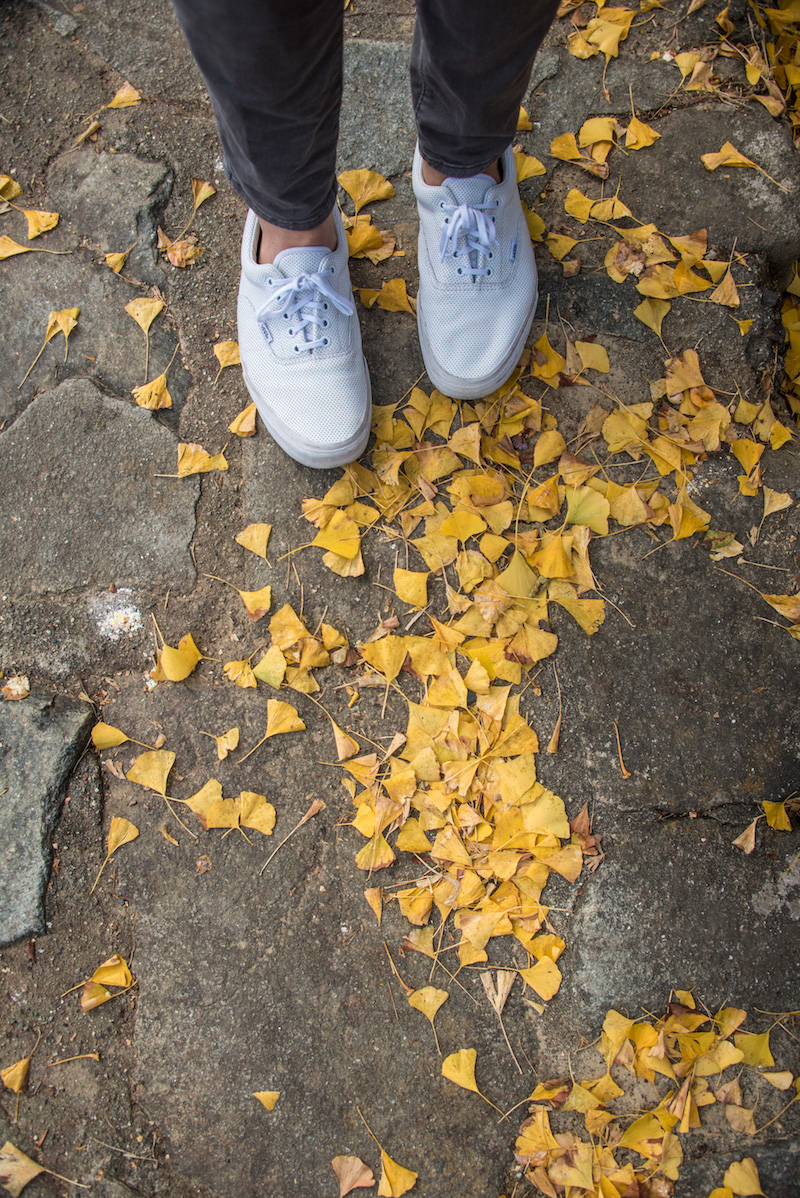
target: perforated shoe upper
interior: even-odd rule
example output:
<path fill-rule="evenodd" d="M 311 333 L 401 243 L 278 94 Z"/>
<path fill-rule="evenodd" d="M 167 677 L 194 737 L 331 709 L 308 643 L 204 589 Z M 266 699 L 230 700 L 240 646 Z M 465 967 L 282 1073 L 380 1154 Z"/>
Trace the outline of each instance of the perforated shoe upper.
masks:
<path fill-rule="evenodd" d="M 246 220 L 242 246 L 242 271 L 238 303 L 239 346 L 247 386 L 268 429 L 288 453 L 309 465 L 331 466 L 330 455 L 341 456 L 351 444 L 356 446 L 355 456 L 362 452 L 368 435 L 371 410 L 371 394 L 349 274 L 347 240 L 337 211 L 335 215 L 338 242 L 334 252 L 324 247 L 301 247 L 282 251 L 273 264 L 259 264 L 256 259 L 258 221 L 252 210 Z"/>
<path fill-rule="evenodd" d="M 509 148 L 502 160 L 503 178 L 499 184 L 487 175 L 448 179 L 440 186 L 427 185 L 422 178 L 422 161 L 418 148 L 414 160 L 413 185 L 419 208 L 419 296 L 420 335 L 427 368 L 434 382 L 438 373 L 474 395 L 484 382 L 489 390 L 505 381 L 497 373 L 511 373 L 516 362 L 508 363 L 529 330 L 537 298 L 537 279 L 533 251 L 518 192 L 513 154 Z"/>

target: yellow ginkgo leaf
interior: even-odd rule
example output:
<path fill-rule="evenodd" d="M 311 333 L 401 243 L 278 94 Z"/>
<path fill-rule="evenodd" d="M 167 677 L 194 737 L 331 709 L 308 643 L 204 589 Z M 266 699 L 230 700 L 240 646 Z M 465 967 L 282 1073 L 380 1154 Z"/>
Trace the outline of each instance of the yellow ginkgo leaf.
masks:
<path fill-rule="evenodd" d="M 8 1140 L 0 1147 L 0 1174 L 3 1186 L 14 1198 L 18 1198 L 27 1184 L 41 1173 L 45 1171 L 43 1167 L 29 1158 Z"/>
<path fill-rule="evenodd" d="M 239 727 L 233 727 L 219 736 L 208 733 L 202 733 L 215 741 L 218 760 L 221 761 L 225 759 L 230 751 L 238 747 L 239 741 Z"/>
<path fill-rule="evenodd" d="M 226 340 L 216 343 L 213 347 L 213 351 L 219 363 L 219 369 L 214 381 L 216 383 L 223 369 L 230 366 L 241 365 L 241 359 L 238 341 L 232 340 Z"/>
<path fill-rule="evenodd" d="M 753 1158 L 743 1158 L 742 1161 L 733 1161 L 724 1174 L 724 1184 L 739 1198 L 749 1198 L 763 1194 L 757 1167 Z"/>
<path fill-rule="evenodd" d="M 257 688 L 257 683 L 253 671 L 249 663 L 251 658 L 246 659 L 229 661 L 224 664 L 223 670 L 226 676 L 239 687 L 244 688 Z"/>
<path fill-rule="evenodd" d="M 256 406 L 254 402 L 250 404 L 238 414 L 228 427 L 231 432 L 240 437 L 245 437 L 254 436 L 256 429 Z"/>
<path fill-rule="evenodd" d="M 111 101 L 105 107 L 111 109 L 119 109 L 139 105 L 141 102 L 141 93 L 130 84 L 126 82 L 116 93 Z"/>
<path fill-rule="evenodd" d="M 50 311 L 43 344 L 21 382 L 20 387 L 26 380 L 35 366 L 49 341 L 60 332 L 65 336 L 65 353 L 64 360 L 67 361 L 69 335 L 76 326 L 80 310 L 78 307 L 59 311 Z"/>
<path fill-rule="evenodd" d="M 382 1172 L 377 1193 L 380 1198 L 400 1198 L 413 1188 L 418 1177 L 417 1173 L 400 1165 L 389 1157 L 385 1150 L 381 1149 L 381 1156 Z"/>
<path fill-rule="evenodd" d="M 359 852 L 355 858 L 356 867 L 370 873 L 387 867 L 394 862 L 396 855 L 386 840 L 380 832 L 376 832 L 367 844 Z"/>
<path fill-rule="evenodd" d="M 254 622 L 260 620 L 267 612 L 271 604 L 271 585 L 266 585 L 258 590 L 248 591 L 239 590 L 240 596 L 248 613 L 250 620 Z"/>
<path fill-rule="evenodd" d="M 394 188 L 382 175 L 370 170 L 363 169 L 347 171 L 338 177 L 339 184 L 354 202 L 356 215 L 367 204 L 377 200 L 392 198 L 395 194 Z"/>
<path fill-rule="evenodd" d="M 551 141 L 550 152 L 552 156 L 564 161 L 574 161 L 582 157 L 580 149 L 578 147 L 575 134 L 569 132 L 556 137 Z"/>
<path fill-rule="evenodd" d="M 523 106 L 520 106 L 517 125 L 517 131 L 528 131 L 532 130 L 533 126 L 529 116 L 526 110 Z"/>
<path fill-rule="evenodd" d="M 255 523 L 248 526 L 234 537 L 235 541 L 253 553 L 265 560 L 267 556 L 267 546 L 272 528 L 271 524 L 261 523 Z"/>
<path fill-rule="evenodd" d="M 210 779 L 201 789 L 185 801 L 185 805 L 197 815 L 202 825 L 206 828 L 208 812 L 214 805 L 222 800 L 222 790 L 221 785 L 217 779 Z"/>
<path fill-rule="evenodd" d="M 153 322 L 166 305 L 161 299 L 140 297 L 131 301 L 125 306 L 125 310 L 137 323 L 143 332 L 147 333 Z"/>
<path fill-rule="evenodd" d="M 192 673 L 202 656 L 191 635 L 187 633 L 180 640 L 177 647 L 172 647 L 164 643 L 157 655 L 158 667 L 165 679 L 174 682 L 182 681 Z"/>
<path fill-rule="evenodd" d="M 33 248 L 20 245 L 7 235 L 2 235 L 0 238 L 0 261 L 27 252 L 33 252 Z"/>
<path fill-rule="evenodd" d="M 136 839 L 139 835 L 139 829 L 131 822 L 125 818 L 114 816 L 112 818 L 108 837 L 107 850 L 108 856 L 114 853 L 119 847 Z"/>
<path fill-rule="evenodd" d="M 19 183 L 10 176 L 5 174 L 0 173 L 0 199 L 7 201 L 13 200 L 22 193 L 22 189 Z"/>
<path fill-rule="evenodd" d="M 429 572 L 417 572 L 396 568 L 393 575 L 393 583 L 395 591 L 402 601 L 418 608 L 424 608 L 428 604 L 427 583 Z"/>
<path fill-rule="evenodd" d="M 657 131 L 634 116 L 628 125 L 625 140 L 625 148 L 631 150 L 637 150 L 651 146 L 661 135 Z"/>
<path fill-rule="evenodd" d="M 252 792 L 244 791 L 240 794 L 238 802 L 240 807 L 240 825 L 260 831 L 263 835 L 272 835 L 276 820 L 276 812 L 274 806 L 266 800 L 266 796 Z"/>
<path fill-rule="evenodd" d="M 521 182 L 529 178 L 545 174 L 547 169 L 542 162 L 534 156 L 517 151 L 514 155 L 518 182 Z"/>
<path fill-rule="evenodd" d="M 140 754 L 133 763 L 126 775 L 127 779 L 165 796 L 168 775 L 176 759 L 175 752 L 164 750 L 153 750 Z"/>
<path fill-rule="evenodd" d="M 281 1091 L 265 1091 L 263 1092 L 254 1092 L 252 1095 L 260 1101 L 267 1111 L 272 1111 L 276 1104 L 280 1096 Z"/>
<path fill-rule="evenodd" d="M 313 541 L 313 545 L 329 550 L 343 557 L 350 559 L 354 558 L 360 551 L 361 537 L 360 527 L 354 520 L 341 509 L 336 509 L 326 524 L 319 531 Z"/>
<path fill-rule="evenodd" d="M 91 736 L 93 743 L 98 750 L 102 750 L 117 746 L 128 741 L 129 737 L 120 730 L 101 721 L 92 728 Z"/>
<path fill-rule="evenodd" d="M 167 387 L 166 371 L 148 383 L 133 388 L 132 393 L 136 401 L 137 405 L 148 410 L 156 410 L 172 408 L 172 399 Z"/>
<path fill-rule="evenodd" d="M 59 221 L 59 213 L 34 210 L 21 210 L 27 220 L 28 226 L 28 239 L 31 240 L 37 237 L 43 233 L 51 230 L 56 227 Z"/>
<path fill-rule="evenodd" d="M 204 201 L 216 194 L 216 189 L 211 183 L 203 181 L 197 178 L 192 178 L 191 183 L 193 195 L 193 210 L 195 213 Z"/>
<path fill-rule="evenodd" d="M 407 652 L 405 638 L 390 635 L 379 640 L 360 646 L 362 658 L 375 668 L 388 682 L 392 682 L 397 676 L 405 660 Z"/>
<path fill-rule="evenodd" d="M 761 802 L 766 816 L 768 825 L 776 830 L 791 831 L 791 823 L 786 810 L 786 806 L 785 802 L 773 802 L 765 800 Z"/>
<path fill-rule="evenodd" d="M 30 1064 L 30 1057 L 26 1057 L 17 1062 L 0 1071 L 0 1078 L 7 1089 L 16 1094 L 20 1094 L 24 1087 L 28 1076 Z"/>
<path fill-rule="evenodd" d="M 449 997 L 449 992 L 431 986 L 427 986 L 418 990 L 413 991 L 407 998 L 409 1005 L 423 1014 L 429 1020 L 436 1038 L 436 1032 L 434 1021 L 437 1012 Z"/>
<path fill-rule="evenodd" d="M 279 700 L 269 699 L 267 705 L 267 729 L 265 738 L 281 734 L 304 730 L 306 726 L 296 709 L 292 705 Z"/>
<path fill-rule="evenodd" d="M 256 679 L 264 682 L 276 689 L 280 689 L 286 674 L 287 663 L 281 649 L 274 643 L 253 669 L 253 674 Z"/>
<path fill-rule="evenodd" d="M 372 289 L 360 289 L 360 297 L 362 304 L 367 308 L 371 308 L 375 303 L 381 309 L 392 312 L 406 311 L 413 315 L 416 311 L 416 299 L 408 295 L 405 279 L 397 278 L 384 283 L 380 291 Z"/>
<path fill-rule="evenodd" d="M 589 218 L 592 208 L 595 202 L 577 189 L 574 188 L 569 191 L 564 203 L 564 207 L 567 214 L 573 217 L 581 223 L 586 223 Z"/>
<path fill-rule="evenodd" d="M 105 261 L 108 266 L 114 273 L 119 274 L 125 265 L 128 251 L 123 252 L 112 252 L 105 255 Z"/>
<path fill-rule="evenodd" d="M 197 443 L 178 443 L 178 458 L 177 477 L 185 477 L 197 473 L 202 473 L 217 470 L 224 472 L 228 470 L 228 464 L 223 453 L 211 456 Z"/>
<path fill-rule="evenodd" d="M 344 731 L 335 721 L 331 720 L 334 735 L 337 754 L 337 758 L 340 762 L 346 760 L 359 752 L 361 747 L 356 740 Z"/>
<path fill-rule="evenodd" d="M 743 1058 L 744 1064 L 757 1068 L 774 1066 L 775 1062 L 769 1047 L 769 1030 L 760 1034 L 756 1034 L 748 1032 L 735 1032 L 734 1037 L 734 1045 L 744 1053 Z"/>
<path fill-rule="evenodd" d="M 346 230 L 349 256 L 353 258 L 362 258 L 382 247 L 383 241 L 381 233 L 377 227 L 372 224 L 371 216 L 366 214 L 356 217 L 351 227 Z"/>
<path fill-rule="evenodd" d="M 81 1008 L 85 1013 L 108 1001 L 113 997 L 112 993 L 103 986 L 93 981 L 86 981 L 83 987 L 81 995 Z"/>
<path fill-rule="evenodd" d="M 550 233 L 544 241 L 550 253 L 556 261 L 562 261 L 571 250 L 579 243 L 577 239 L 560 234 Z"/>
<path fill-rule="evenodd" d="M 448 1056 L 443 1060 L 441 1070 L 443 1076 L 461 1088 L 480 1094 L 475 1077 L 475 1069 L 477 1054 L 476 1049 L 463 1049 Z"/>
<path fill-rule="evenodd" d="M 590 369 L 603 373 L 609 373 L 610 367 L 607 350 L 602 346 L 593 342 L 586 342 L 578 340 L 574 344 L 580 358 L 583 370 Z"/>
<path fill-rule="evenodd" d="M 128 964 L 120 954 L 115 954 L 99 966 L 92 975 L 90 981 L 103 986 L 112 986 L 127 987 L 132 984 L 132 975 Z"/>
<path fill-rule="evenodd" d="M 536 992 L 542 999 L 549 1001 L 557 992 L 561 984 L 562 974 L 556 963 L 548 957 L 542 957 L 535 965 L 529 968 L 520 970 L 520 975 Z"/>
<path fill-rule="evenodd" d="M 633 311 L 633 315 L 660 337 L 663 320 L 671 308 L 671 303 L 666 300 L 650 297 L 646 297 Z"/>

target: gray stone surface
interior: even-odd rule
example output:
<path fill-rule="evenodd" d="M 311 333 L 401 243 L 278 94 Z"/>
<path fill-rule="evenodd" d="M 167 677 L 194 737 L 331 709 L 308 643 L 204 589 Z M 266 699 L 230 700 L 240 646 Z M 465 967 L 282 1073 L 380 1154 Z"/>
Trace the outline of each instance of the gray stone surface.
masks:
<path fill-rule="evenodd" d="M 630 154 L 625 166 L 621 195 L 637 217 L 666 230 L 687 233 L 697 228 L 709 228 L 709 245 L 736 246 L 737 252 L 762 254 L 770 265 L 778 290 L 788 284 L 791 264 L 800 254 L 800 227 L 797 198 L 800 187 L 800 160 L 787 129 L 773 119 L 759 103 L 733 110 L 711 104 L 675 111 L 656 123 L 662 138 L 646 151 Z M 701 155 L 718 151 L 727 140 L 776 180 L 780 187 L 752 168 L 720 168 L 709 174 L 701 161 Z M 693 229 L 685 227 L 688 215 Z"/>
<path fill-rule="evenodd" d="M 156 265 L 157 225 L 163 222 L 163 210 L 169 198 L 173 173 L 162 163 L 146 161 L 128 153 L 98 153 L 93 149 L 84 149 L 63 155 L 53 165 L 48 178 L 48 196 L 77 240 L 102 254 L 125 251 L 133 245 L 123 270 L 126 276 L 164 285 L 164 271 Z"/>
<path fill-rule="evenodd" d="M 58 820 L 68 777 L 86 742 L 93 719 L 88 704 L 30 695 L 27 699 L 15 702 L 3 701 L 0 707 L 0 947 L 24 937 L 45 932 L 43 897 L 50 867 L 52 835 Z"/>
<path fill-rule="evenodd" d="M 387 176 L 393 176 L 411 168 L 416 135 L 408 77 L 410 49 L 407 45 L 366 40 L 348 40 L 345 47 L 344 70 L 344 95 L 338 156 L 338 171 L 366 167 Z"/>
<path fill-rule="evenodd" d="M 196 574 L 187 548 L 193 532 L 198 485 L 197 477 L 183 479 L 156 477 L 175 473 L 177 456 L 175 437 L 142 409 L 105 397 L 89 380 L 72 380 L 39 397 L 3 436 L 5 483 L 0 501 L 0 524 L 5 530 L 0 576 L 3 589 L 9 596 L 52 595 L 105 584 L 151 586 L 180 590 L 191 586 Z"/>
<path fill-rule="evenodd" d="M 145 335 L 124 308 L 133 299 L 149 293 L 112 273 L 97 254 L 77 248 L 63 231 L 61 247 L 71 249 L 65 257 L 32 253 L 4 261 L 4 288 L 0 296 L 0 314 L 8 331 L 0 344 L 0 421 L 14 419 L 35 396 L 70 378 L 92 377 L 102 388 L 133 402 L 132 389 L 144 383 Z M 163 311 L 150 328 L 149 381 L 167 368 L 176 346 L 168 326 L 169 314 Z M 25 382 L 21 381 L 41 347 L 50 311 L 79 307 L 78 324 L 70 335 L 68 356 L 65 362 L 63 337 L 60 333 L 50 341 Z M 191 380 L 177 355 L 168 373 L 168 385 L 176 414 L 180 412 Z M 174 422 L 174 416 L 163 412 L 162 418 Z"/>

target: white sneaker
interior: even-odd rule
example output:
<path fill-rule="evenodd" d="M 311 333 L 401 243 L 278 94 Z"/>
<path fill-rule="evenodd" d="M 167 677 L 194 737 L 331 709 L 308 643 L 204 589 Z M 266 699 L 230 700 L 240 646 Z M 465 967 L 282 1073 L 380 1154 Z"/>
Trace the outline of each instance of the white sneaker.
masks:
<path fill-rule="evenodd" d="M 417 304 L 419 339 L 427 373 L 436 388 L 455 399 L 480 399 L 495 390 L 514 372 L 531 328 L 538 297 L 537 275 L 532 244 L 520 201 L 513 152 L 508 148 L 501 161 L 503 178 L 499 184 L 485 174 L 463 179 L 449 178 L 440 186 L 427 185 L 422 176 L 422 159 L 417 146 L 413 170 L 413 187 L 419 210 L 419 288 Z"/>
<path fill-rule="evenodd" d="M 256 256 L 259 232 L 257 215 L 250 210 L 245 225 L 241 257 L 242 271 L 238 301 L 238 339 L 245 383 L 269 432 L 286 453 L 303 465 L 323 469 L 349 464 L 363 453 L 369 437 L 371 421 L 371 388 L 350 281 L 347 241 L 338 212 L 334 212 L 338 239 L 334 252 L 324 247 L 300 247 L 281 251 L 272 264 L 258 264 Z"/>

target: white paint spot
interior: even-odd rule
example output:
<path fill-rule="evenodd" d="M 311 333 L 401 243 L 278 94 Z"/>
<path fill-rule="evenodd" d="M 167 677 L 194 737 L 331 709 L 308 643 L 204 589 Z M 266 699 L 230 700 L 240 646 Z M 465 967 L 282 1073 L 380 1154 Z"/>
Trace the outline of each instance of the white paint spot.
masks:
<path fill-rule="evenodd" d="M 99 633 L 106 640 L 117 641 L 126 636 L 133 636 L 142 629 L 142 614 L 129 597 L 134 593 L 128 588 L 122 588 L 117 591 L 105 593 L 94 602 L 93 607 Z"/>

